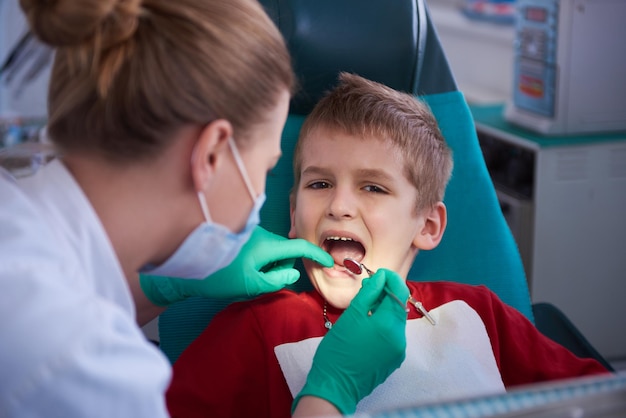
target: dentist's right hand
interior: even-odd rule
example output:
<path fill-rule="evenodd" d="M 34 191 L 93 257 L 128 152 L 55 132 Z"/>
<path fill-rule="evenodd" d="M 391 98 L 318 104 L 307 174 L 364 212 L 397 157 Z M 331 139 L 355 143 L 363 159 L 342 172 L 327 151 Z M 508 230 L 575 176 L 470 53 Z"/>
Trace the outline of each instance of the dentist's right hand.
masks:
<path fill-rule="evenodd" d="M 406 336 L 405 332 L 407 316 L 406 311 L 390 296 L 383 290 L 386 283 L 389 290 L 404 301 L 408 300 L 409 290 L 400 276 L 388 269 L 379 269 L 372 277 L 364 280 L 360 291 L 320 343 L 313 360 L 313 364 L 305 385 L 293 402 L 292 411 L 296 411 L 299 401 L 304 397 L 311 396 L 323 399 L 331 403 L 344 415 L 354 413 L 358 402 L 364 397 L 368 395 L 394 371 L 404 361 L 406 348 Z"/>

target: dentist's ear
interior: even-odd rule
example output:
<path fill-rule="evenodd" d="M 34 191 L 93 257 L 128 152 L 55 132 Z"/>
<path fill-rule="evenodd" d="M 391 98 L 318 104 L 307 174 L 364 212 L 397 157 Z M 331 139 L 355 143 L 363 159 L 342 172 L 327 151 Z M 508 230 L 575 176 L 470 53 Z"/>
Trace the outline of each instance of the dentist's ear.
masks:
<path fill-rule="evenodd" d="M 227 157 L 228 147 L 228 139 L 233 136 L 233 129 L 231 123 L 224 119 L 218 119 L 208 124 L 200 130 L 197 140 L 192 150 L 191 159 L 192 178 L 196 191 L 206 191 L 209 187 L 214 177 L 215 173 Z"/>
<path fill-rule="evenodd" d="M 441 241 L 447 224 L 447 210 L 445 205 L 443 202 L 439 202 L 429 209 L 426 209 L 423 215 L 423 225 L 418 231 L 413 242 L 414 246 L 421 250 L 430 250 L 436 248 Z"/>

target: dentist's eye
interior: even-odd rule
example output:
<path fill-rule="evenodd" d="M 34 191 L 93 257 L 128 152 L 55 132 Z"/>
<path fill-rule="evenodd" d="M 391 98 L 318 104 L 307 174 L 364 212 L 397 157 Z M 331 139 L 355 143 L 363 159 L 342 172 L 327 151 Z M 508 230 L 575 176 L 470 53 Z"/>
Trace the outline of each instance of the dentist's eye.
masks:
<path fill-rule="evenodd" d="M 323 181 L 314 181 L 316 182 L 312 182 L 307 185 L 306 188 L 317 190 L 318 189 L 324 189 L 329 188 L 331 187 L 330 183 Z"/>

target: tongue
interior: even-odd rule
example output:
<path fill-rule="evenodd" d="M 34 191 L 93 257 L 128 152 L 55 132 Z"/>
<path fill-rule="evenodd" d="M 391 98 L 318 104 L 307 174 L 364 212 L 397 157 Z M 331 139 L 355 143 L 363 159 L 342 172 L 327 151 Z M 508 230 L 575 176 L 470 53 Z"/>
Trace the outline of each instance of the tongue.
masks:
<path fill-rule="evenodd" d="M 364 252 L 363 247 L 360 243 L 352 241 L 335 241 L 328 249 L 328 251 L 333 258 L 336 264 L 343 266 L 345 258 L 351 258 L 357 261 L 363 260 Z"/>

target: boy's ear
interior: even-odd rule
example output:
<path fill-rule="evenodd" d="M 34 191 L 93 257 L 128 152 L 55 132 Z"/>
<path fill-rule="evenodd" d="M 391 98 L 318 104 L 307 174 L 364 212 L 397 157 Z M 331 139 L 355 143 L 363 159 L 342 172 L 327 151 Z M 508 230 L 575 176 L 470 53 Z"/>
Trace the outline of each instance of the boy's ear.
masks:
<path fill-rule="evenodd" d="M 228 147 L 228 140 L 233 134 L 232 125 L 227 120 L 219 119 L 208 124 L 200 130 L 197 140 L 192 152 L 191 158 L 192 178 L 196 191 L 205 191 L 213 178 L 215 172 L 225 158 Z"/>
<path fill-rule="evenodd" d="M 443 236 L 447 222 L 447 210 L 443 202 L 439 202 L 422 214 L 423 220 L 423 224 L 415 237 L 413 242 L 414 246 L 421 250 L 430 250 L 436 248 Z"/>
<path fill-rule="evenodd" d="M 294 217 L 295 209 L 295 205 L 293 200 L 290 196 L 290 216 L 291 224 L 290 229 L 288 233 L 288 238 L 297 238 L 296 230 L 295 225 L 295 215 Z"/>

